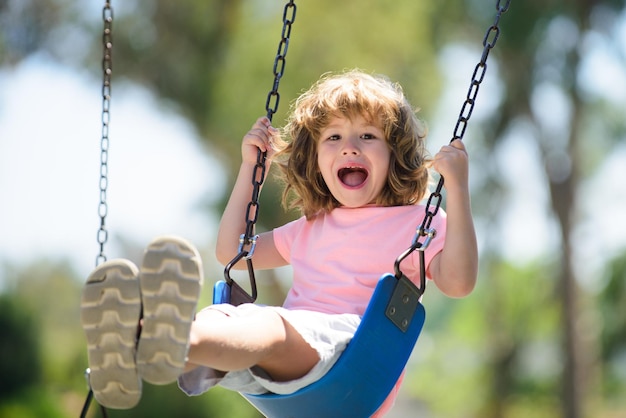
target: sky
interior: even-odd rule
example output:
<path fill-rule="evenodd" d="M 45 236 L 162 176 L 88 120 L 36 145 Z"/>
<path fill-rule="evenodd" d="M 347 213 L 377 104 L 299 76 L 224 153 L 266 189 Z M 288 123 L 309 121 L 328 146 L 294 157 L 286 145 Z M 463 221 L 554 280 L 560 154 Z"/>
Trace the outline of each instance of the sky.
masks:
<path fill-rule="evenodd" d="M 0 262 L 24 263 L 41 258 L 68 258 L 82 275 L 93 269 L 99 248 L 96 239 L 98 228 L 101 120 L 102 103 L 100 81 L 60 66 L 40 56 L 33 56 L 13 69 L 0 71 L 0 240 Z M 106 249 L 110 258 L 122 256 L 115 237 L 122 234 L 138 243 L 147 245 L 151 239 L 160 234 L 179 234 L 201 245 L 211 240 L 215 225 L 202 207 L 223 193 L 224 173 L 217 159 L 201 146 L 194 128 L 173 110 L 161 107 L 152 94 L 135 86 L 113 86 L 110 129 L 108 212 L 107 221 L 110 236 Z"/>
<path fill-rule="evenodd" d="M 41 55 L 34 55 L 13 68 L 0 69 L 0 263 L 24 264 L 43 257 L 68 259 L 80 275 L 85 276 L 93 269 L 97 252 L 101 118 L 101 81 L 76 69 L 64 67 Z M 124 256 L 116 237 L 122 236 L 140 245 L 147 245 L 154 236 L 167 233 L 184 236 L 200 247 L 213 245 L 217 219 L 206 212 L 206 205 L 225 193 L 225 174 L 216 151 L 201 145 L 194 127 L 172 108 L 164 106 L 152 93 L 135 85 L 114 83 L 110 131 L 108 213 L 109 242 L 106 247 L 109 258 Z M 504 224 L 496 231 L 478 228 L 479 241 L 485 241 L 487 234 L 498 234 L 505 257 L 523 261 L 531 260 L 555 247 L 555 229 L 545 213 L 533 216 L 538 201 L 546 208 L 548 196 L 543 186 L 538 151 L 527 145 L 523 126 L 511 132 L 501 146 L 499 167 L 512 192 L 505 206 Z M 626 145 L 616 148 L 594 177 L 586 180 L 584 210 L 577 233 L 581 246 L 577 246 L 579 267 L 589 276 L 597 274 L 604 260 L 626 246 L 626 223 L 621 220 L 626 210 Z M 433 153 L 450 138 L 478 53 L 458 46 L 443 50 L 440 65 L 448 82 L 438 107 L 437 118 L 429 123 L 431 130 L 429 150 Z M 591 33 L 585 43 L 587 58 L 579 82 L 589 97 L 602 96 L 626 107 L 626 79 L 623 62 L 606 48 L 606 34 Z M 498 100 L 497 63 L 492 62 L 473 116 L 474 122 L 490 112 Z M 567 112 L 557 94 L 545 88 L 538 101 L 555 120 Z M 626 12 L 612 38 L 626 57 Z"/>

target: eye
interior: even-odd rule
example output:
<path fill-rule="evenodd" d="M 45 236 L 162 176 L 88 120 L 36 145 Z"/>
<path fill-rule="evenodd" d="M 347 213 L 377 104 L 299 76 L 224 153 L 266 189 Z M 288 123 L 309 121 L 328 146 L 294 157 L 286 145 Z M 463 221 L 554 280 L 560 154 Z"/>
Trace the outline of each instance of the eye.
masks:
<path fill-rule="evenodd" d="M 341 139 L 341 136 L 338 134 L 332 134 L 334 135 L 329 135 L 327 138 L 327 140 L 332 141 L 337 141 Z"/>
<path fill-rule="evenodd" d="M 376 139 L 378 137 L 374 134 L 370 133 L 365 133 L 361 135 L 360 138 L 366 140 Z"/>

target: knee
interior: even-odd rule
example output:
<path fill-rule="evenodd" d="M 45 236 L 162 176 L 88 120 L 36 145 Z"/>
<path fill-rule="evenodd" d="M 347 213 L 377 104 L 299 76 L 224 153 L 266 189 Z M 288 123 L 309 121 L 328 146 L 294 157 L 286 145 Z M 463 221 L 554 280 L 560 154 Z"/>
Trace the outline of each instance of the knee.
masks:
<path fill-rule="evenodd" d="M 189 347 L 195 347 L 200 346 L 210 338 L 212 334 L 211 328 L 212 324 L 218 323 L 224 319 L 226 315 L 219 311 L 212 309 L 205 309 L 197 313 L 191 325 L 189 336 Z"/>

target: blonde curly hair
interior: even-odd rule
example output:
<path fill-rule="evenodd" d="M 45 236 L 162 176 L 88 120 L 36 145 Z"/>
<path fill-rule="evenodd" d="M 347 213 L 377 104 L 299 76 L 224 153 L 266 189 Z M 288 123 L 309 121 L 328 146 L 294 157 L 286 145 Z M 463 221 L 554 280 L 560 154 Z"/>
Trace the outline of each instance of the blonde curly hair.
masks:
<path fill-rule="evenodd" d="M 405 97 L 401 87 L 384 76 L 367 74 L 359 70 L 352 70 L 339 74 L 326 74 L 293 103 L 290 115 L 282 134 L 287 140 L 281 140 L 277 146 L 280 150 L 275 156 L 280 171 L 278 176 L 284 181 L 283 204 L 287 209 L 297 209 L 309 219 L 322 212 L 328 212 L 341 205 L 332 195 L 323 179 L 318 166 L 317 147 L 321 132 L 335 116 L 351 118 L 360 115 L 381 128 L 391 152 L 388 177 L 382 192 L 375 202 L 378 206 L 394 206 L 415 204 L 423 198 L 427 190 L 429 178 L 427 166 L 430 159 L 425 148 L 426 128 Z"/>

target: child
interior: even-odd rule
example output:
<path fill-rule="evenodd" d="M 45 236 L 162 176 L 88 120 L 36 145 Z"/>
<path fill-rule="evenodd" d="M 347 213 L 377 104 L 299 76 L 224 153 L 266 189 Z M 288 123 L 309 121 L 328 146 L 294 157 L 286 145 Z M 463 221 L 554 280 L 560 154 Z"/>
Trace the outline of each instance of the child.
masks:
<path fill-rule="evenodd" d="M 252 193 L 252 177 L 258 150 L 267 151 L 267 169 L 275 158 L 286 185 L 283 202 L 301 210 L 303 217 L 274 230 L 261 233 L 255 245 L 254 266 L 260 270 L 292 264 L 293 284 L 282 307 L 213 305 L 192 316 L 202 278 L 199 256 L 191 244 L 173 237 L 161 237 L 148 247 L 140 270 L 124 259 L 104 263 L 90 276 L 83 295 L 83 325 L 88 336 L 91 383 L 96 399 L 105 406 L 130 408 L 139 400 L 142 380 L 163 384 L 178 379 L 179 386 L 188 394 L 200 394 L 216 384 L 245 393 L 291 393 L 321 378 L 333 365 L 354 334 L 380 275 L 391 270 L 396 257 L 409 247 L 425 211 L 418 202 L 426 196 L 429 165 L 445 177 L 447 216 L 441 209 L 430 224 L 438 233 L 424 252 L 428 277 L 449 297 L 463 297 L 472 291 L 477 277 L 477 247 L 469 200 L 467 154 L 461 140 L 441 148 L 432 161 L 427 159 L 424 143 L 425 131 L 399 86 L 382 77 L 355 70 L 337 75 L 324 77 L 297 100 L 285 130 L 287 139 L 285 143 L 266 117 L 258 119 L 242 141 L 242 161 L 238 176 L 221 221 L 217 239 L 217 259 L 226 265 L 237 253 L 239 237 L 245 230 L 245 212 Z M 415 252 L 402 263 L 402 272 L 419 284 L 419 258 Z M 396 389 L 376 413 L 380 417 L 391 408 Z M 134 340 L 141 309 L 143 314 L 137 348 Z M 105 314 L 111 317 L 111 331 L 104 331 Z M 97 343 L 104 340 L 111 341 L 109 348 Z M 100 297 L 108 292 L 113 296 L 107 299 Z"/>

